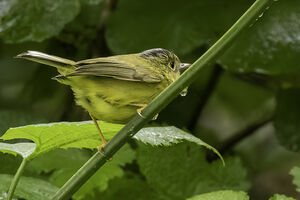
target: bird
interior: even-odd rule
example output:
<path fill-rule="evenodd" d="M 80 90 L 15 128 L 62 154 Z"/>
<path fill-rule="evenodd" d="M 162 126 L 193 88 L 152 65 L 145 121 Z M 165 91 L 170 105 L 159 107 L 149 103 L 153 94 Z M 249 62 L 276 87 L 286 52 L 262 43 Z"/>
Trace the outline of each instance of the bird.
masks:
<path fill-rule="evenodd" d="M 76 62 L 71 60 L 36 51 L 27 51 L 16 56 L 16 58 L 21 58 L 54 67 L 56 68 L 59 74 L 52 78 L 62 84 L 69 85 L 74 93 L 75 102 L 86 110 L 95 124 L 103 144 L 97 147 L 100 151 L 107 142 L 96 120 L 101 120 L 112 123 L 125 124 L 137 113 L 142 116 L 141 112 L 148 104 L 152 100 L 165 88 L 180 77 L 180 74 L 191 65 L 187 63 L 181 63 L 178 57 L 171 51 L 161 48 L 155 48 L 132 54 L 126 54 L 88 59 Z"/>

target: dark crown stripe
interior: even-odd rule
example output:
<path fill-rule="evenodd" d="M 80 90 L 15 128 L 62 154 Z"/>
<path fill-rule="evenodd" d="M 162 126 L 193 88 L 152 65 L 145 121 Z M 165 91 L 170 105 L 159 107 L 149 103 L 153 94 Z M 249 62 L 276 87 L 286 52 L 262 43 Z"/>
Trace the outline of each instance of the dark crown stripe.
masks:
<path fill-rule="evenodd" d="M 152 49 L 141 52 L 141 55 L 144 57 L 157 57 L 166 56 L 168 58 L 172 57 L 172 53 L 170 51 L 160 48 L 154 48 L 156 49 Z"/>

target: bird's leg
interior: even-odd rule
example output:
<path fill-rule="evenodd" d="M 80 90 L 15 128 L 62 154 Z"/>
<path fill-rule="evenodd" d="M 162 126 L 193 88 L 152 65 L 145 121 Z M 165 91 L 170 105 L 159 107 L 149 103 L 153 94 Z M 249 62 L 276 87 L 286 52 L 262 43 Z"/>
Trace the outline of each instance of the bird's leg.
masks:
<path fill-rule="evenodd" d="M 96 119 L 89 113 L 89 114 L 91 118 L 95 124 L 97 129 L 100 134 L 101 140 L 102 140 L 102 144 L 99 146 L 97 146 L 97 148 L 100 152 L 102 148 L 106 145 L 107 141 L 105 139 L 99 126 Z"/>
<path fill-rule="evenodd" d="M 131 104 L 134 106 L 141 107 L 137 109 L 137 113 L 143 118 L 146 118 L 142 115 L 141 111 L 142 113 L 142 110 L 149 104 Z M 152 119 L 152 120 L 156 120 L 157 119 L 159 114 L 156 114 Z"/>
<path fill-rule="evenodd" d="M 137 113 L 143 118 L 145 118 L 142 114 L 142 110 L 148 105 L 146 104 L 134 104 L 134 106 L 136 106 L 141 107 L 137 109 Z"/>

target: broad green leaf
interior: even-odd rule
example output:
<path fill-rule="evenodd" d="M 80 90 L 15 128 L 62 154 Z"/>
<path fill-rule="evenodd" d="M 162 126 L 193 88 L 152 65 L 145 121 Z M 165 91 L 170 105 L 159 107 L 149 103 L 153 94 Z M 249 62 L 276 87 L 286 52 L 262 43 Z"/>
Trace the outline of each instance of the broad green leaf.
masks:
<path fill-rule="evenodd" d="M 222 191 L 217 191 L 203 194 L 192 197 L 187 199 L 188 200 L 249 200 L 249 196 L 244 192 L 242 191 L 238 191 L 224 190 Z"/>
<path fill-rule="evenodd" d="M 168 146 L 179 143 L 183 141 L 187 141 L 195 143 L 201 146 L 203 146 L 215 152 L 221 159 L 224 165 L 224 161 L 222 157 L 217 150 L 209 145 L 198 138 L 182 130 L 175 127 L 170 126 L 168 127 L 150 127 L 141 129 L 134 137 L 136 139 L 146 144 L 150 144 L 156 146 Z"/>
<path fill-rule="evenodd" d="M 120 200 L 120 197 L 122 197 L 122 200 L 151 200 L 151 199 L 155 200 L 159 200 L 159 197 L 153 189 L 149 186 L 145 180 L 144 180 L 139 176 L 135 174 L 128 173 L 122 178 L 116 178 L 109 182 L 109 186 L 108 189 L 102 192 L 97 194 L 97 196 L 103 198 L 101 199 L 114 200 Z M 90 199 L 92 198 L 88 198 L 86 199 Z"/>
<path fill-rule="evenodd" d="M 40 199 L 46 200 L 50 200 L 53 195 L 55 194 L 58 189 L 58 188 L 43 180 L 37 178 L 27 177 L 21 177 L 15 191 L 14 196 L 28 200 L 42 200 Z M 4 193 L 8 191 L 11 182 L 14 176 L 5 174 L 0 174 L 0 193 Z"/>
<path fill-rule="evenodd" d="M 293 177 L 293 182 L 297 187 L 296 189 L 299 193 L 300 191 L 300 167 L 294 167 L 290 172 L 290 173 L 294 178 Z"/>
<path fill-rule="evenodd" d="M 85 200 L 87 195 L 95 196 L 94 192 L 95 190 L 102 191 L 106 190 L 108 186 L 108 182 L 112 179 L 114 178 L 121 177 L 125 174 L 122 168 L 126 164 L 131 163 L 135 158 L 135 153 L 128 145 L 123 147 L 122 147 L 118 153 L 114 156 L 113 156 L 112 160 L 107 163 L 96 172 L 75 194 L 73 198 L 76 199 Z"/>
<path fill-rule="evenodd" d="M 286 197 L 285 195 L 277 194 L 273 194 L 275 195 L 268 199 L 271 200 L 297 200 L 291 197 Z"/>
<path fill-rule="evenodd" d="M 61 31 L 65 24 L 73 20 L 78 13 L 80 9 L 80 4 L 79 0 L 59 0 L 55 1 L 49 0 L 38 1 L 24 0 L 4 0 L 0 2 L 0 38 L 9 43 L 18 43 L 26 41 L 42 41 L 56 35 Z"/>
<path fill-rule="evenodd" d="M 160 147 L 154 148 L 149 145 L 138 143 L 137 154 L 137 161 L 141 172 L 145 177 L 149 185 L 163 197 L 167 197 L 173 200 L 185 199 L 198 194 L 220 190 L 230 189 L 231 190 L 247 190 L 250 186 L 248 181 L 246 179 L 246 171 L 243 167 L 239 158 L 235 157 L 230 157 L 226 159 L 226 167 L 222 166 L 221 161 L 215 161 L 209 164 L 206 160 L 205 153 L 202 148 L 194 144 L 185 142 L 168 147 Z"/>
<path fill-rule="evenodd" d="M 34 152 L 36 145 L 35 143 L 20 143 L 12 144 L 4 143 L 0 142 L 0 151 L 6 153 L 4 152 L 9 153 L 14 155 L 18 154 L 22 156 L 23 158 L 27 158 L 29 156 Z"/>
<path fill-rule="evenodd" d="M 244 1 L 234 0 L 225 1 L 209 0 L 191 0 L 187 1 L 175 0 L 154 0 L 148 1 L 134 0 L 118 1 L 117 11 L 113 13 L 107 25 L 106 37 L 108 45 L 113 52 L 117 54 L 133 52 L 137 52 L 151 48 L 155 48 L 160 47 L 172 50 L 178 54 L 185 54 L 204 44 L 213 39 L 217 38 L 229 28 L 247 8 L 254 1 L 248 0 Z"/>
<path fill-rule="evenodd" d="M 222 65 L 227 69 L 234 72 L 243 73 L 249 73 L 254 72 L 262 74 L 278 76 L 300 76 L 299 54 L 300 36 L 299 38 L 300 30 L 300 25 L 299 21 L 300 13 L 300 1 L 291 0 L 289 1 L 277 1 L 258 17 L 248 29 L 246 29 L 240 38 L 234 42 L 233 46 L 227 50 L 221 60 Z M 298 78 L 292 81 L 296 81 L 299 83 Z M 289 79 L 290 82 L 293 79 Z"/>
<path fill-rule="evenodd" d="M 31 159 L 42 153 L 44 153 L 54 149 L 61 148 L 88 148 L 93 149 L 101 144 L 100 136 L 93 122 L 91 121 L 86 121 L 84 122 L 65 122 L 44 124 L 34 125 L 30 125 L 22 127 L 14 128 L 10 128 L 0 139 L 9 140 L 19 138 L 23 138 L 31 140 L 36 144 L 36 150 L 26 159 Z M 102 122 L 98 122 L 101 128 L 106 139 L 110 139 L 124 126 L 122 125 L 113 124 Z"/>
<path fill-rule="evenodd" d="M 19 138 L 31 139 L 36 145 L 35 151 L 27 159 L 31 159 L 42 153 L 44 153 L 57 148 L 88 148 L 92 149 L 95 148 L 101 144 L 99 133 L 97 131 L 95 126 L 92 121 L 87 121 L 83 122 L 67 122 L 31 125 L 9 129 L 0 139 L 9 140 Z M 224 162 L 218 151 L 201 140 L 175 127 L 154 127 L 150 128 L 145 128 L 135 135 L 134 138 L 148 144 L 155 145 L 163 145 L 168 146 L 174 143 L 178 143 L 184 140 L 196 143 L 196 144 L 204 146 L 214 151 L 222 160 Z M 100 121 L 100 126 L 106 139 L 111 139 L 123 126 L 123 125 L 107 123 Z"/>
<path fill-rule="evenodd" d="M 195 143 L 199 145 L 207 145 L 207 148 L 212 148 L 198 138 L 182 130 L 172 126 L 168 126 L 166 127 L 148 127 L 141 129 L 136 135 L 132 136 L 139 141 L 144 142 L 142 143 L 149 144 L 155 146 L 171 146 L 172 144 L 176 144 L 181 142 L 184 140 Z"/>
<path fill-rule="evenodd" d="M 89 152 L 81 150 L 75 149 L 59 149 L 54 151 L 49 152 L 38 157 L 29 162 L 27 168 L 33 173 L 39 175 L 45 173 L 51 173 L 49 180 L 53 184 L 60 187 L 87 161 L 91 156 Z M 94 191 L 102 191 L 106 190 L 109 181 L 115 178 L 123 176 L 124 172 L 122 168 L 125 164 L 131 163 L 135 158 L 135 152 L 128 146 L 130 145 L 125 145 L 113 156 L 112 160 L 109 161 L 92 176 L 79 190 L 73 197 L 73 199 L 87 199 L 86 195 L 90 196 L 94 196 Z"/>
<path fill-rule="evenodd" d="M 274 126 L 275 126 L 276 135 L 281 145 L 282 145 L 288 149 L 294 151 L 300 151 L 300 125 L 299 121 L 300 117 L 300 109 L 299 105 L 300 99 L 300 89 L 288 89 L 280 92 L 277 98 L 277 106 L 275 116 Z"/>

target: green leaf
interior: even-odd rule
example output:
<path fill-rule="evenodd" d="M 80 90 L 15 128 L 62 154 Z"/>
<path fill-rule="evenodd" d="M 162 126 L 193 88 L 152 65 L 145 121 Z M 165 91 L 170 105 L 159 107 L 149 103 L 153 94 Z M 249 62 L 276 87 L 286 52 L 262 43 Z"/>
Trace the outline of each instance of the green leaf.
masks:
<path fill-rule="evenodd" d="M 249 196 L 244 192 L 243 191 L 239 191 L 223 190 L 224 191 L 219 191 L 208 193 L 203 194 L 195 196 L 191 198 L 186 199 L 188 200 L 249 200 Z"/>
<path fill-rule="evenodd" d="M 300 75 L 299 54 L 300 36 L 299 38 L 300 30 L 300 24 L 298 20 L 300 16 L 300 1 L 280 1 L 275 3 L 259 17 L 257 21 L 254 21 L 252 27 L 251 25 L 238 40 L 234 42 L 233 46 L 230 47 L 222 57 L 221 60 L 222 65 L 227 69 L 234 72 L 243 73 L 247 73 L 254 72 L 262 74 L 272 75 L 276 76 L 281 75 L 298 76 Z"/>
<path fill-rule="evenodd" d="M 27 163 L 27 165 L 26 169 L 28 170 L 35 175 L 39 175 L 45 173 L 47 174 L 53 172 L 54 174 L 56 170 L 63 170 L 67 169 L 78 168 L 84 163 L 91 157 L 91 152 L 87 150 L 70 148 L 71 149 L 57 149 L 46 153 L 39 156 Z M 60 187 L 62 183 L 58 183 L 60 184 L 55 184 Z"/>
<path fill-rule="evenodd" d="M 275 195 L 268 199 L 271 200 L 296 200 L 296 199 L 289 197 L 284 196 L 286 195 L 277 194 L 273 194 Z"/>
<path fill-rule="evenodd" d="M 29 200 L 42 200 L 40 199 L 46 200 L 50 200 L 53 195 L 55 194 L 58 189 L 58 188 L 43 180 L 35 178 L 29 177 L 21 177 L 19 182 L 16 188 L 14 195 L 21 198 Z M 13 176 L 5 174 L 0 174 L 0 192 L 4 192 L 3 193 L 7 192 L 11 182 L 13 178 Z"/>
<path fill-rule="evenodd" d="M 300 191 L 300 167 L 294 167 L 290 172 L 291 175 L 294 176 L 293 182 L 297 187 L 296 189 L 299 193 Z"/>
<path fill-rule="evenodd" d="M 160 147 L 154 148 L 148 145 L 141 143 L 138 144 L 137 155 L 137 161 L 141 172 L 145 177 L 149 185 L 158 192 L 162 196 L 174 200 L 185 199 L 194 195 L 219 190 L 229 189 L 234 190 L 247 190 L 250 186 L 248 181 L 246 179 L 246 170 L 242 167 L 241 160 L 236 157 L 229 157 L 225 159 L 226 163 L 226 167 L 223 167 L 219 161 L 215 161 L 211 163 L 206 162 L 205 154 L 202 148 L 194 144 L 185 142 L 168 147 Z"/>
<path fill-rule="evenodd" d="M 36 144 L 35 151 L 26 159 L 31 159 L 35 157 L 40 154 L 47 152 L 54 149 L 61 148 L 86 148 L 93 149 L 101 144 L 100 136 L 93 122 L 91 121 L 87 121 L 83 122 L 65 122 L 44 124 L 34 125 L 30 125 L 22 127 L 14 128 L 10 128 L 0 139 L 9 140 L 19 138 L 23 138 L 31 140 Z M 99 124 L 102 129 L 104 135 L 106 139 L 111 139 L 124 125 L 113 124 L 100 121 Z"/>
<path fill-rule="evenodd" d="M 29 156 L 34 152 L 36 145 L 35 143 L 20 143 L 12 144 L 4 143 L 0 142 L 0 151 L 5 153 L 9 153 L 14 155 L 18 154 L 22 156 L 23 158 L 27 158 Z"/>
<path fill-rule="evenodd" d="M 92 155 L 86 151 L 75 149 L 70 149 L 66 150 L 62 149 L 57 149 L 59 150 L 52 151 L 42 155 L 36 158 L 29 163 L 28 162 L 28 167 L 31 171 L 39 174 L 43 173 L 48 173 L 52 172 L 49 179 L 51 183 L 59 187 L 61 187 Z M 135 158 L 135 153 L 128 145 L 124 145 L 115 155 L 115 156 L 100 169 L 77 191 L 73 197 L 75 199 L 87 199 L 86 195 L 87 196 L 94 196 L 94 191 L 104 191 L 107 187 L 109 181 L 115 178 L 123 176 L 124 172 L 122 168 L 125 164 L 131 163 Z"/>
<path fill-rule="evenodd" d="M 85 196 L 90 195 L 95 197 L 94 192 L 97 188 L 98 191 L 104 191 L 108 186 L 108 181 L 112 179 L 118 177 L 122 177 L 124 174 L 124 170 L 120 167 L 124 167 L 124 165 L 132 162 L 135 158 L 135 152 L 127 145 L 122 147 L 118 153 L 113 157 L 111 161 L 110 161 L 96 172 L 74 195 L 74 199 L 78 199 L 82 200 L 86 199 Z"/>
<path fill-rule="evenodd" d="M 126 174 L 126 177 L 113 179 L 114 180 L 110 181 L 108 189 L 98 194 L 97 195 L 97 196 L 103 198 L 101 199 L 118 200 L 122 197 L 122 200 L 146 200 L 151 199 L 158 200 L 159 198 L 156 193 L 142 178 L 137 175 L 131 174 Z M 86 199 L 90 199 L 92 198 L 88 198 Z"/>
<path fill-rule="evenodd" d="M 244 1 L 232 0 L 228 1 L 194 0 L 185 1 L 175 0 L 153 0 L 145 2 L 138 0 L 118 1 L 118 12 L 113 12 L 107 25 L 106 37 L 109 48 L 116 54 L 133 52 L 137 52 L 151 48 L 160 47 L 172 50 L 178 54 L 185 54 L 206 43 L 212 39 L 218 38 L 221 33 L 225 32 L 252 2 L 251 0 Z M 209 23 L 206 22 L 209 18 Z"/>
<path fill-rule="evenodd" d="M 281 145 L 282 145 L 288 149 L 294 151 L 300 151 L 300 125 L 299 121 L 300 117 L 300 109 L 299 105 L 300 99 L 300 89 L 288 89 L 286 90 L 282 90 L 279 94 L 277 98 L 277 106 L 275 116 L 274 124 L 277 137 Z"/>
<path fill-rule="evenodd" d="M 35 150 L 31 149 L 32 154 L 26 154 L 26 159 L 31 159 L 43 153 L 59 148 L 95 148 L 100 142 L 99 135 L 92 121 L 88 121 L 86 122 L 75 122 L 69 123 L 65 122 L 24 126 L 25 127 L 12 128 L 7 131 L 1 139 L 8 140 L 18 138 L 22 138 L 29 139 L 35 142 L 36 146 Z M 127 151 L 123 150 L 118 154 L 106 165 L 102 168 L 76 193 L 75 198 L 82 199 L 88 194 L 92 194 L 92 192 L 96 187 L 100 191 L 107 189 L 107 183 L 111 178 L 123 176 L 123 171 L 120 167 L 127 163 L 130 163 L 134 158 L 134 154 L 131 149 L 127 149 Z M 217 151 L 199 139 L 183 131 L 174 127 L 149 127 L 141 130 L 134 138 L 138 140 L 154 146 L 169 146 L 180 142 L 184 140 L 192 142 L 198 145 L 203 145 L 208 148 L 214 150 L 217 154 Z M 47 156 L 40 168 L 46 165 L 44 171 L 49 172 L 55 170 L 51 176 L 51 180 L 55 185 L 60 186 L 78 170 L 89 157 L 81 153 L 77 156 L 69 154 L 61 153 L 61 156 L 54 154 L 55 156 Z M 123 125 L 111 124 L 110 123 L 100 122 L 100 126 L 106 138 L 109 139 L 113 137 L 115 133 L 123 127 Z M 25 144 L 15 144 L 13 151 L 19 151 L 19 146 Z M 3 150 L 5 152 L 9 152 L 7 147 L 11 144 L 5 144 Z M 28 143 L 24 145 L 34 146 L 34 143 Z M 66 161 L 74 158 L 75 160 L 66 162 Z"/>
<path fill-rule="evenodd" d="M 77 0 L 68 1 L 70 0 L 59 0 L 55 1 L 49 0 L 38 1 L 24 0 L 3 0 L 0 4 L 0 36 L 5 42 L 12 43 L 18 43 L 28 41 L 42 41 L 56 35 L 61 31 L 65 24 L 73 20 L 78 13 L 80 9 L 80 2 Z"/>
<path fill-rule="evenodd" d="M 101 144 L 98 131 L 92 121 L 87 121 L 83 122 L 67 122 L 31 125 L 9 129 L 0 139 L 9 140 L 19 138 L 31 139 L 36 145 L 35 151 L 26 159 L 31 159 L 40 154 L 59 148 L 88 148 L 92 149 L 95 148 Z M 139 131 L 134 137 L 136 139 L 148 144 L 155 145 L 163 145 L 168 146 L 174 143 L 178 143 L 184 140 L 192 142 L 212 150 L 220 157 L 223 163 L 224 163 L 223 159 L 217 150 L 205 143 L 201 140 L 175 127 L 153 127 L 149 128 L 145 128 Z M 101 121 L 99 124 L 106 139 L 111 139 L 123 126 L 123 125 L 107 123 Z"/>
<path fill-rule="evenodd" d="M 217 150 L 209 145 L 198 138 L 182 130 L 175 127 L 170 126 L 168 127 L 150 127 L 141 129 L 134 137 L 136 139 L 146 144 L 150 144 L 156 146 L 168 146 L 179 143 L 183 141 L 187 141 L 195 143 L 201 146 L 203 146 L 211 150 L 217 154 L 221 159 L 223 163 L 224 164 L 225 164 L 223 159 L 222 157 Z"/>

